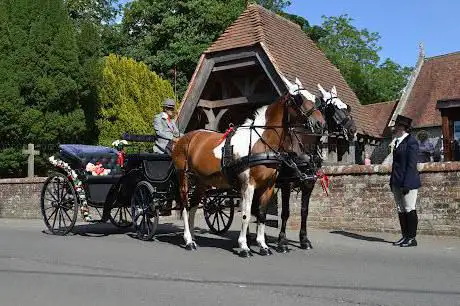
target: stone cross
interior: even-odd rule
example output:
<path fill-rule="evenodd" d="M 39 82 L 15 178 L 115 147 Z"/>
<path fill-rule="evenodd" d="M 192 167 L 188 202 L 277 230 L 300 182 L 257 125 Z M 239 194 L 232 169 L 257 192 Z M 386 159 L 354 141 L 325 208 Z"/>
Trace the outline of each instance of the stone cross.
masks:
<path fill-rule="evenodd" d="M 34 156 L 40 154 L 40 152 L 36 150 L 34 150 L 34 144 L 28 144 L 28 148 L 27 150 L 23 150 L 22 153 L 26 155 L 30 155 L 28 157 L 28 177 L 34 177 Z"/>

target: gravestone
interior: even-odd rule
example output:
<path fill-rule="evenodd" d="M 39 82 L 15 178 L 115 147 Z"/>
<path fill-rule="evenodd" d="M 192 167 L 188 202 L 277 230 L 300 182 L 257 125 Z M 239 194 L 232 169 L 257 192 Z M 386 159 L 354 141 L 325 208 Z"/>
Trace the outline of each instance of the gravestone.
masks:
<path fill-rule="evenodd" d="M 22 151 L 23 154 L 28 155 L 28 173 L 27 177 L 34 177 L 34 156 L 40 154 L 40 152 L 36 150 L 34 150 L 34 144 L 28 144 L 28 149 Z"/>

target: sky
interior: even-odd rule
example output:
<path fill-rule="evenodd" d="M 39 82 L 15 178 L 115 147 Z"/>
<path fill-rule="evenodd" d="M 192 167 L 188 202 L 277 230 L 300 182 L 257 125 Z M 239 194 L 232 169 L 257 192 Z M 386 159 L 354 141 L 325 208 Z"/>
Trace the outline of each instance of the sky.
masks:
<path fill-rule="evenodd" d="M 343 14 L 347 14 L 354 19 L 353 25 L 360 29 L 366 28 L 370 31 L 379 33 L 381 37 L 380 42 L 382 49 L 379 55 L 382 59 L 389 58 L 402 66 L 415 66 L 418 56 L 420 41 L 424 45 L 426 57 L 435 56 L 460 51 L 460 27 L 459 23 L 460 1 L 456 0 L 326 0 L 319 1 L 299 0 L 291 0 L 292 4 L 286 11 L 290 13 L 302 16 L 308 20 L 311 25 L 319 25 L 323 22 L 321 16 L 337 16 Z"/>
<path fill-rule="evenodd" d="M 379 54 L 382 60 L 389 58 L 403 66 L 415 66 L 418 57 L 419 43 L 423 43 L 427 57 L 435 56 L 460 51 L 460 28 L 459 24 L 460 0 L 333 0 L 312 1 L 308 0 L 291 0 L 292 5 L 285 10 L 290 13 L 302 16 L 308 20 L 311 25 L 321 25 L 323 16 L 338 16 L 342 14 L 347 14 L 354 19 L 353 25 L 359 29 L 366 28 L 370 31 L 379 33 L 381 37 L 380 42 L 382 50 Z M 121 0 L 122 4 L 130 0 Z"/>

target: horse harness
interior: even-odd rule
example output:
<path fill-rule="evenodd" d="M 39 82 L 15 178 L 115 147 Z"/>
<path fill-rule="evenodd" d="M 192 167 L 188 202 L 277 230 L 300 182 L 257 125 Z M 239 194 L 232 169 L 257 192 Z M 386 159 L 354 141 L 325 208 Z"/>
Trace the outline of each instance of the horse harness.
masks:
<path fill-rule="evenodd" d="M 316 168 L 315 163 L 301 161 L 297 158 L 295 153 L 291 152 L 277 151 L 268 144 L 258 132 L 256 128 L 271 129 L 279 128 L 281 127 L 261 126 L 240 126 L 240 128 L 250 128 L 249 155 L 235 159 L 233 152 L 233 147 L 231 144 L 231 140 L 237 129 L 231 125 L 225 134 L 225 142 L 222 149 L 221 170 L 228 181 L 232 185 L 237 183 L 237 176 L 244 171 L 258 165 L 267 165 L 271 166 L 279 171 L 282 165 L 289 168 L 301 182 L 316 180 L 316 174 L 307 174 L 306 171 L 302 172 L 298 166 L 302 164 L 312 171 L 307 171 L 315 173 L 314 169 L 310 168 Z M 291 99 L 284 105 L 289 106 L 293 103 L 296 107 L 294 108 L 298 115 L 308 119 L 317 109 L 314 105 L 310 110 L 305 111 L 299 102 L 295 100 L 297 98 L 289 94 L 285 99 Z M 260 153 L 251 153 L 252 139 L 252 130 L 259 136 L 259 140 L 270 150 Z M 289 114 L 285 110 L 283 120 L 289 123 Z M 288 134 L 292 137 L 288 127 L 283 127 Z M 280 142 L 284 141 L 280 137 Z M 316 158 L 311 158 L 312 162 Z M 282 147 L 282 142 L 279 146 Z"/>

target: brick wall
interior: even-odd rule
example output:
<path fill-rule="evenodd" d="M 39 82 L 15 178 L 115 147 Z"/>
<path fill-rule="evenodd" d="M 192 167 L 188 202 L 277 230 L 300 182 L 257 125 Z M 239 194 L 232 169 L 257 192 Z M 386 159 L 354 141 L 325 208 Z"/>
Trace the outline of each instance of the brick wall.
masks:
<path fill-rule="evenodd" d="M 325 169 L 331 180 L 331 191 L 328 197 L 323 193 L 319 182 L 315 187 L 311 200 L 308 227 L 324 228 L 333 230 L 400 231 L 394 203 L 388 184 L 391 167 L 385 165 L 365 166 L 351 165 L 353 166 L 326 167 Z M 435 163 L 419 164 L 423 186 L 419 192 L 417 207 L 420 218 L 419 228 L 421 233 L 440 235 L 455 235 L 460 236 L 460 161 L 449 163 Z M 45 178 L 36 178 L 30 179 L 0 179 L 0 217 L 17 218 L 41 218 L 39 205 L 41 188 Z M 288 224 L 291 229 L 298 229 L 300 224 L 300 198 L 294 192 L 291 197 L 291 217 Z"/>
<path fill-rule="evenodd" d="M 325 169 L 331 179 L 331 188 L 329 197 L 324 194 L 318 182 L 311 197 L 308 226 L 320 228 L 343 230 L 385 231 L 392 232 L 399 231 L 399 224 L 393 198 L 389 186 L 389 174 L 392 167 L 383 165 L 369 166 L 351 165 L 353 166 L 329 167 Z M 455 235 L 460 236 L 460 162 L 452 163 L 433 163 L 419 164 L 419 169 L 423 186 L 419 191 L 417 206 L 419 214 L 419 233 L 442 235 Z M 300 199 L 294 193 L 291 197 L 291 216 L 288 226 L 292 229 L 298 229 L 300 225 Z"/>
<path fill-rule="evenodd" d="M 0 217 L 5 218 L 41 218 L 40 207 L 40 197 L 41 189 L 46 178 L 37 177 L 33 178 L 4 179 L 0 179 Z"/>

